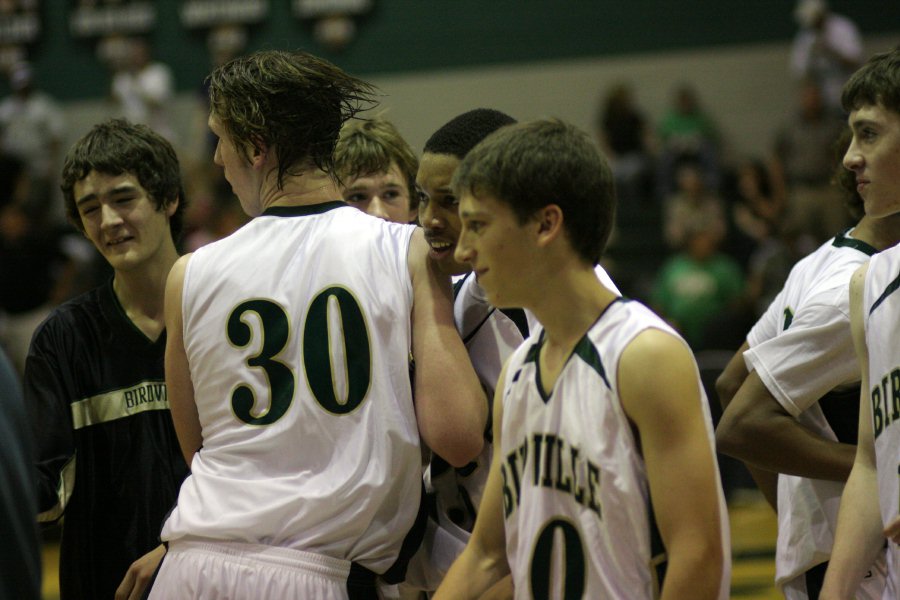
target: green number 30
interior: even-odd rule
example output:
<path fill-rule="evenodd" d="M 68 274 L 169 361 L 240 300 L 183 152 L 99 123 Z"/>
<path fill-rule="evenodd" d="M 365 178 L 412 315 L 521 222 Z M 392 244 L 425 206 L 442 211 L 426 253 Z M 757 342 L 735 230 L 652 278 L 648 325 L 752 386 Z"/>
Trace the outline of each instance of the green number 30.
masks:
<path fill-rule="evenodd" d="M 339 415 L 351 413 L 364 401 L 369 388 L 371 376 L 371 353 L 365 319 L 358 303 L 348 290 L 338 287 L 329 287 L 317 294 L 310 305 L 304 329 L 303 344 L 303 365 L 309 388 L 318 404 L 328 412 Z M 251 367 L 262 368 L 266 373 L 270 390 L 270 406 L 264 413 L 254 415 L 253 408 L 256 403 L 256 396 L 252 388 L 245 384 L 238 385 L 232 393 L 232 407 L 237 419 L 252 425 L 269 425 L 283 417 L 292 403 L 295 390 L 295 376 L 290 367 L 275 358 L 287 345 L 290 330 L 288 318 L 283 308 L 270 300 L 255 299 L 243 302 L 232 311 L 227 322 L 227 335 L 230 342 L 239 347 L 246 347 L 253 339 L 253 330 L 244 321 L 244 315 L 249 312 L 257 313 L 262 327 L 262 346 L 258 354 L 247 359 L 246 364 Z M 339 306 L 348 381 L 347 398 L 341 403 L 335 390 L 329 338 L 329 301 L 333 297 Z"/>

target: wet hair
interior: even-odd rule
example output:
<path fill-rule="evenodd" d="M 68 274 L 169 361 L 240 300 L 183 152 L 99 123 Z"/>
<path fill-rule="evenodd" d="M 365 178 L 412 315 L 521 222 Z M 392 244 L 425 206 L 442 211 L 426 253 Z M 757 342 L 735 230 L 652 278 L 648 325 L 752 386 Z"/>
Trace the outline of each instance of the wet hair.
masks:
<path fill-rule="evenodd" d="M 178 201 L 178 206 L 169 220 L 170 230 L 174 241 L 178 240 L 182 232 L 184 211 L 187 204 L 185 197 L 177 156 L 171 144 L 164 138 L 145 125 L 131 123 L 123 119 L 112 119 L 96 125 L 70 148 L 64 160 L 61 186 L 68 220 L 83 233 L 84 227 L 74 198 L 74 186 L 94 171 L 105 175 L 116 176 L 127 173 L 133 175 L 155 204 L 159 212 L 172 202 Z"/>
<path fill-rule="evenodd" d="M 573 248 L 580 257 L 591 264 L 598 264 L 614 223 L 616 199 L 613 175 L 607 162 L 586 133 L 558 119 L 544 119 L 505 127 L 489 136 L 468 153 L 454 174 L 453 187 L 455 194 L 469 193 L 477 197 L 487 195 L 510 206 L 520 224 L 524 224 L 542 208 L 550 204 L 558 205 L 564 214 L 563 226 Z"/>
<path fill-rule="evenodd" d="M 874 55 L 859 69 L 852 75 L 843 88 L 841 101 L 843 109 L 848 113 L 865 105 L 879 105 L 900 115 L 900 46 L 896 46 L 892 51 Z"/>
<path fill-rule="evenodd" d="M 274 148 L 278 157 L 277 186 L 283 188 L 285 176 L 296 176 L 313 166 L 334 177 L 334 150 L 343 124 L 361 111 L 374 105 L 373 86 L 349 75 L 333 64 L 304 52 L 268 50 L 237 58 L 215 69 L 207 79 L 211 114 L 219 120 L 233 143 L 249 162 L 251 149 L 265 147 Z"/>
<path fill-rule="evenodd" d="M 407 184 L 410 209 L 415 210 L 418 205 L 418 194 L 416 193 L 415 180 L 418 167 L 418 159 L 410 146 L 391 122 L 380 118 L 368 120 L 348 121 L 343 127 L 334 152 L 335 172 L 339 180 L 346 181 L 374 174 L 386 173 L 393 163 L 397 165 Z"/>
<path fill-rule="evenodd" d="M 436 154 L 449 154 L 461 159 L 465 157 L 468 152 L 487 136 L 503 126 L 516 123 L 515 119 L 505 113 L 492 109 L 478 108 L 459 115 L 448 122 L 431 135 L 424 146 L 424 152 Z"/>

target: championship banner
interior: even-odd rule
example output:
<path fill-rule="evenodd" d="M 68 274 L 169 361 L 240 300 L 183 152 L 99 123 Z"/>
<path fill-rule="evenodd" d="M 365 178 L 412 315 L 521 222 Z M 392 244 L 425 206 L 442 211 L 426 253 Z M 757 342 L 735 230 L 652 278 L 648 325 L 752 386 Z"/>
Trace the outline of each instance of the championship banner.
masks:
<path fill-rule="evenodd" d="M 247 25 L 261 22 L 269 15 L 269 0 L 183 0 L 180 11 L 181 24 L 187 28 L 194 28 L 217 27 L 223 25 Z"/>
<path fill-rule="evenodd" d="M 15 46 L 31 44 L 37 41 L 41 33 L 41 27 L 40 14 L 41 4 L 40 0 L 20 0 L 3 2 L 0 6 L 0 46 Z"/>
<path fill-rule="evenodd" d="M 147 33 L 156 25 L 156 8 L 153 3 L 146 0 L 120 0 L 113 2 L 105 2 L 101 0 L 74 0 L 74 6 L 71 10 L 69 18 L 70 31 L 75 38 L 88 38 L 103 37 L 113 35 L 135 35 Z"/>
<path fill-rule="evenodd" d="M 357 28 L 356 19 L 371 11 L 375 0 L 291 0 L 294 15 L 299 19 L 312 22 L 313 26 L 313 36 L 318 42 L 332 51 L 337 52 L 343 50 L 355 37 Z"/>

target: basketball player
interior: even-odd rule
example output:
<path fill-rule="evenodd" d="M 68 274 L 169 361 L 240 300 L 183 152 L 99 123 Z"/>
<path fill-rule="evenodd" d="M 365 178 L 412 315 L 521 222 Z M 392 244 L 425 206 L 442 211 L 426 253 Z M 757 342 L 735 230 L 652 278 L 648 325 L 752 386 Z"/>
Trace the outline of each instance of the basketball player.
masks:
<path fill-rule="evenodd" d="M 531 308 L 541 325 L 510 358 L 498 383 L 494 407 L 494 458 L 472 537 L 439 589 L 436 598 L 474 598 L 510 570 L 519 597 L 653 598 L 660 583 L 663 598 L 727 598 L 729 579 L 729 549 L 726 513 L 714 456 L 711 424 L 697 369 L 687 344 L 667 325 L 639 303 L 624 300 L 601 284 L 593 270 L 612 227 L 615 202 L 611 171 L 586 134 L 558 120 L 546 120 L 504 127 L 470 151 L 453 177 L 463 224 L 455 258 L 468 262 L 492 305 Z M 664 581 L 657 578 L 668 564 Z"/>
<path fill-rule="evenodd" d="M 855 456 L 859 415 L 859 366 L 854 353 L 849 318 L 849 283 L 854 271 L 877 252 L 900 242 L 900 219 L 869 213 L 870 203 L 865 203 L 866 213 L 854 228 L 833 238 L 794 267 L 783 288 L 732 359 L 718 383 L 723 399 L 730 402 L 716 431 L 720 450 L 746 461 L 769 498 L 775 499 L 779 521 L 776 555 L 776 582 L 788 600 L 818 598 L 837 527 L 837 505 Z M 884 587 L 884 559 L 879 557 L 855 594 L 859 598 L 881 598 Z"/>
<path fill-rule="evenodd" d="M 404 539 L 417 520 L 421 485 L 419 437 L 453 465 L 465 464 L 480 453 L 486 413 L 484 396 L 453 325 L 450 285 L 428 262 L 424 237 L 416 227 L 373 219 L 335 199 L 339 197 L 333 177 L 333 151 L 342 124 L 370 101 L 371 87 L 325 61 L 304 53 L 263 51 L 225 63 L 210 75 L 210 129 L 219 139 L 214 156 L 251 221 L 234 234 L 181 259 L 170 273 L 166 295 L 166 320 L 171 332 L 166 352 L 167 380 L 179 442 L 192 470 L 162 531 L 170 547 L 153 587 L 150 598 L 371 598 L 377 573 L 390 583 L 402 577 Z M 416 361 L 415 394 L 411 394 L 407 363 L 410 349 Z"/>
<path fill-rule="evenodd" d="M 900 355 L 897 344 L 900 297 L 896 292 L 900 265 L 900 249 L 896 246 L 874 256 L 854 273 L 850 283 L 851 326 L 862 375 L 859 421 L 859 436 L 855 460 L 842 498 L 834 547 L 820 598 L 852 598 L 861 580 L 866 577 L 871 563 L 887 542 L 887 577 L 882 599 L 900 597 L 900 534 L 898 470 L 900 447 Z M 854 135 L 844 159 L 844 166 L 854 173 L 868 216 L 894 221 L 900 220 L 900 47 L 890 52 L 875 55 L 853 75 L 844 88 L 842 99 Z"/>
<path fill-rule="evenodd" d="M 416 155 L 391 122 L 380 118 L 364 121 L 349 121 L 343 127 L 335 151 L 335 168 L 341 184 L 343 201 L 369 214 L 388 221 L 400 223 L 415 223 L 417 217 L 418 195 L 414 184 L 419 163 Z"/>
<path fill-rule="evenodd" d="M 433 454 L 425 475 L 430 514 L 423 545 L 411 561 L 403 591 L 409 597 L 411 589 L 433 592 L 468 539 L 486 478 L 491 455 L 490 428 L 485 426 L 484 449 L 477 459 L 459 468 L 454 468 L 438 455 Z M 474 145 L 500 127 L 515 122 L 513 118 L 497 110 L 475 109 L 455 117 L 432 134 L 426 142 L 417 178 L 420 195 L 419 216 L 430 244 L 441 244 L 443 239 L 455 240 L 460 228 L 456 201 L 449 189 L 449 183 L 456 166 Z M 527 323 L 522 309 L 497 310 L 489 304 L 467 265 L 453 260 L 452 253 L 431 251 L 443 271 L 458 277 L 454 289 L 454 321 L 482 386 L 491 398 L 503 363 L 524 338 Z"/>
<path fill-rule="evenodd" d="M 117 598 L 138 597 L 164 552 L 158 538 L 163 519 L 174 503 L 179 486 L 187 472 L 172 425 L 164 378 L 165 332 L 163 314 L 164 287 L 167 273 L 178 257 L 174 241 L 180 233 L 185 200 L 176 154 L 168 142 L 145 126 L 114 119 L 95 126 L 71 147 L 63 165 L 62 186 L 68 218 L 93 244 L 114 270 L 111 281 L 56 308 L 35 332 L 26 362 L 24 386 L 37 455 L 39 521 L 54 521 L 64 515 L 60 560 L 60 593 L 62 598 Z"/>

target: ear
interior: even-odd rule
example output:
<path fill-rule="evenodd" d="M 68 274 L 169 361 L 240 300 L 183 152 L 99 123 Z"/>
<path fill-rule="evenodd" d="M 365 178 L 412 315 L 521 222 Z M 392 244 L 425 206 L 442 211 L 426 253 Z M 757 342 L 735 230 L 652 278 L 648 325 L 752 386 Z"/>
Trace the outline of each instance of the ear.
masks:
<path fill-rule="evenodd" d="M 261 139 L 255 139 L 248 149 L 248 158 L 252 167 L 255 169 L 261 169 L 265 163 L 269 150 L 267 145 Z"/>
<path fill-rule="evenodd" d="M 555 204 L 549 204 L 538 210 L 535 214 L 535 218 L 537 229 L 537 241 L 539 246 L 546 246 L 562 235 L 564 216 L 560 207 Z"/>
<path fill-rule="evenodd" d="M 174 215 L 178 208 L 180 204 L 180 197 L 176 196 L 172 201 L 167 202 L 164 206 L 166 215 L 170 218 Z"/>

